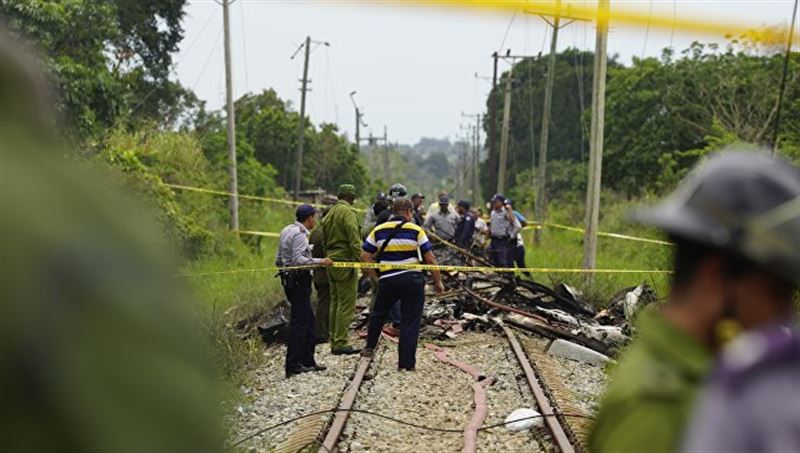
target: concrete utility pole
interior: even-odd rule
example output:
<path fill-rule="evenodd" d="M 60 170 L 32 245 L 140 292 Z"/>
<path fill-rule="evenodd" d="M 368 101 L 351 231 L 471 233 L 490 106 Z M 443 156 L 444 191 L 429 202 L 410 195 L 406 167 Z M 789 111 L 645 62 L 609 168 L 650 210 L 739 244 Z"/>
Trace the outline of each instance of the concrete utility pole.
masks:
<path fill-rule="evenodd" d="M 602 168 L 602 161 L 604 130 L 604 112 L 606 81 L 607 57 L 607 45 L 609 0 L 599 0 L 599 11 L 597 24 L 592 97 L 592 111 L 590 135 L 590 150 L 589 171 L 587 189 L 583 269 L 594 269 L 596 265 L 596 255 Z"/>
<path fill-rule="evenodd" d="M 510 69 L 509 69 L 505 83 L 503 122 L 498 170 L 497 193 L 505 193 L 507 159 L 508 151 L 508 144 L 510 129 L 511 85 L 513 73 L 513 61 Z"/>
<path fill-rule="evenodd" d="M 236 151 L 235 128 L 235 117 L 233 101 L 232 72 L 229 16 L 229 0 L 222 0 L 224 29 L 224 52 L 226 83 L 226 104 L 228 159 L 229 187 L 230 198 L 229 202 L 230 216 L 230 228 L 234 231 L 239 231 L 238 197 L 237 166 Z"/>
<path fill-rule="evenodd" d="M 298 200 L 301 185 L 304 144 L 305 118 L 305 109 L 307 88 L 311 38 L 308 35 L 305 41 L 305 54 L 301 93 L 300 116 L 298 126 L 297 151 L 296 153 L 294 191 L 294 198 Z"/>
<path fill-rule="evenodd" d="M 497 97 L 496 93 L 498 70 L 498 64 L 499 56 L 497 51 L 492 54 L 493 64 L 492 89 L 490 93 L 489 120 L 489 141 L 488 172 L 487 179 L 489 190 L 496 188 L 497 184 L 498 160 L 498 150 L 496 146 L 497 108 Z"/>
<path fill-rule="evenodd" d="M 546 82 L 542 114 L 542 123 L 538 161 L 535 182 L 537 198 L 535 205 L 534 217 L 537 222 L 542 222 L 546 219 L 547 209 L 546 170 L 549 135 L 549 126 L 551 114 L 552 94 L 554 80 L 558 35 L 559 30 L 577 20 L 586 20 L 581 18 L 565 16 L 560 12 L 561 0 L 555 0 L 556 12 L 551 23 L 546 14 L 538 13 L 533 10 L 526 10 L 527 13 L 538 14 L 552 27 L 552 33 L 548 63 L 548 70 Z M 534 239 L 536 246 L 541 242 L 541 229 L 536 229 L 534 233 Z M 562 18 L 568 19 L 566 23 L 561 23 Z"/>
<path fill-rule="evenodd" d="M 558 34 L 560 26 L 560 19 L 558 12 L 561 4 L 560 0 L 556 0 L 556 14 L 553 19 L 550 52 L 548 59 L 548 70 L 545 88 L 543 111 L 542 112 L 542 126 L 540 136 L 540 141 L 536 182 L 536 192 L 535 213 L 534 217 L 537 222 L 544 222 L 546 215 L 546 205 L 547 201 L 546 192 L 546 169 L 549 133 L 549 126 L 554 78 Z M 539 246 L 541 239 L 541 229 L 537 228 L 534 232 L 534 243 Z"/>

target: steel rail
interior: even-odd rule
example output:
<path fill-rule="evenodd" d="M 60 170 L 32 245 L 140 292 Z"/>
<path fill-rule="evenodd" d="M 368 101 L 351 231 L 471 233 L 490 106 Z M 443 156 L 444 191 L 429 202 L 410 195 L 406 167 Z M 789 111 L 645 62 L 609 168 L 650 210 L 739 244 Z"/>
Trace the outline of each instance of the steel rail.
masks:
<path fill-rule="evenodd" d="M 329 453 L 338 451 L 338 441 L 343 432 L 354 404 L 362 383 L 372 361 L 372 357 L 360 357 L 354 376 L 346 390 L 342 396 L 336 412 L 319 450 L 320 453 Z"/>
<path fill-rule="evenodd" d="M 530 363 L 527 355 L 523 350 L 513 331 L 505 325 L 501 325 L 504 332 L 516 356 L 520 365 L 523 369 L 527 380 L 536 402 L 544 419 L 545 423 L 552 434 L 556 445 L 562 453 L 573 453 L 576 451 L 551 404 Z"/>

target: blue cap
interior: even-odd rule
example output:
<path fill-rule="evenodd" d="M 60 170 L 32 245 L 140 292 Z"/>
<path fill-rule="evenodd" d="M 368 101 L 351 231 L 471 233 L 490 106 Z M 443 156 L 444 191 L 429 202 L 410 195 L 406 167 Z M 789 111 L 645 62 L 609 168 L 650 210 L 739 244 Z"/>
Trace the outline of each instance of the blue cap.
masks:
<path fill-rule="evenodd" d="M 491 199 L 492 202 L 498 201 L 505 202 L 505 198 L 502 194 L 496 193 Z"/>
<path fill-rule="evenodd" d="M 316 214 L 316 209 L 312 206 L 308 204 L 303 204 L 298 206 L 296 210 L 296 219 L 301 222 L 310 216 Z"/>

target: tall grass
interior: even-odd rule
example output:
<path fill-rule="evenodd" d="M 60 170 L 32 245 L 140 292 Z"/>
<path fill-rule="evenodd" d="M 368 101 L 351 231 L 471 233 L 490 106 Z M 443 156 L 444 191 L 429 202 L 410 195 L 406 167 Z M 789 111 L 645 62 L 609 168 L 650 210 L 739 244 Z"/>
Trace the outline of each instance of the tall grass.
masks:
<path fill-rule="evenodd" d="M 668 288 L 669 274 L 638 273 L 628 274 L 599 273 L 588 279 L 584 273 L 550 273 L 534 275 L 534 279 L 551 284 L 565 283 L 582 290 L 587 300 L 600 307 L 605 306 L 609 299 L 622 288 L 647 283 L 654 288 L 659 296 L 665 296 Z M 599 237 L 598 242 L 596 268 L 601 269 L 669 269 L 671 261 L 671 246 L 615 238 Z M 540 246 L 534 246 L 534 230 L 525 230 L 524 235 L 526 250 L 526 265 L 530 267 L 565 268 L 581 268 L 583 259 L 583 233 L 549 227 L 545 227 L 541 233 Z M 633 236 L 664 240 L 660 233 L 652 229 L 633 224 L 628 219 L 628 213 L 638 203 L 610 199 L 604 201 L 600 221 L 600 230 Z M 573 226 L 583 226 L 583 207 L 574 204 L 565 206 L 551 205 L 548 221 Z"/>

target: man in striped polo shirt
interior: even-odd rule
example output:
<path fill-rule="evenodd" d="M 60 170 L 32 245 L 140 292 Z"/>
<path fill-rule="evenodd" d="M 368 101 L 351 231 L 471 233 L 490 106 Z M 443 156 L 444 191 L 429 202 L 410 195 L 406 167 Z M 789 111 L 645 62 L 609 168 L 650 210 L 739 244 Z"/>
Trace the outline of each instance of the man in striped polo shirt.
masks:
<path fill-rule="evenodd" d="M 396 301 L 400 300 L 401 313 L 398 369 L 412 371 L 415 367 L 417 343 L 424 301 L 424 276 L 421 270 L 391 269 L 377 272 L 373 269 L 365 269 L 369 276 L 378 281 L 378 291 L 376 300 L 370 316 L 366 347 L 362 352 L 362 356 L 372 356 L 388 313 Z M 393 215 L 389 221 L 375 227 L 370 233 L 363 244 L 361 258 L 364 263 L 409 264 L 416 264 L 420 262 L 420 256 L 425 264 L 436 265 L 436 260 L 432 252 L 432 245 L 423 229 L 413 222 L 413 203 L 405 198 L 398 198 L 393 202 L 392 209 Z M 442 293 L 444 289 L 439 271 L 431 271 L 437 293 Z"/>

